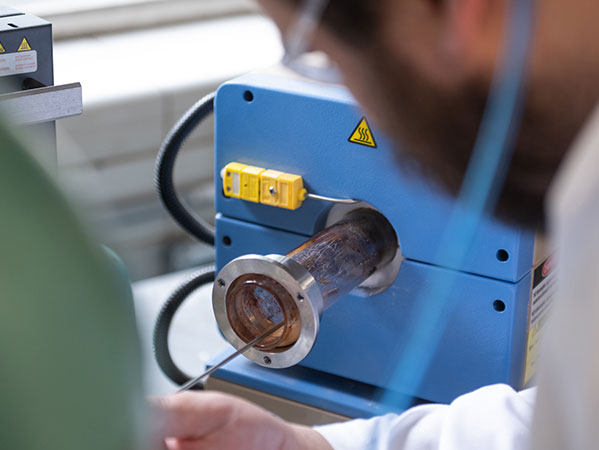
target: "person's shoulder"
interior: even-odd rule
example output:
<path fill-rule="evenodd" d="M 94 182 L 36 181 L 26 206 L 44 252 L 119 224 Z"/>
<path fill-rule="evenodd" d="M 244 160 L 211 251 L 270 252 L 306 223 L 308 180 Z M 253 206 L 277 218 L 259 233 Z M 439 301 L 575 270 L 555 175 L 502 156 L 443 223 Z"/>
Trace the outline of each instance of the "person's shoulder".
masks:
<path fill-rule="evenodd" d="M 555 179 L 548 197 L 548 209 L 551 221 L 557 224 L 564 221 L 570 221 L 581 215 L 594 214 L 599 215 L 599 169 L 599 104 L 595 111 L 590 117 L 565 159 Z"/>

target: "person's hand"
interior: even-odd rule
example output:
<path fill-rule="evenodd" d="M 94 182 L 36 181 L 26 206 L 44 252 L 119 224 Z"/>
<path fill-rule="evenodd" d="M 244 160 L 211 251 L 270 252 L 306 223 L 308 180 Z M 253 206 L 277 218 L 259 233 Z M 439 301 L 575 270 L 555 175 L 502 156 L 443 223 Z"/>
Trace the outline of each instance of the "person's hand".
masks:
<path fill-rule="evenodd" d="M 324 438 L 318 433 L 309 428 L 287 423 L 266 411 L 250 403 L 234 397 L 214 392 L 203 392 L 201 393 L 182 393 L 150 400 L 151 405 L 157 413 L 159 422 L 157 432 L 161 440 L 165 442 L 164 449 L 173 450 L 297 450 L 303 449 L 318 450 L 332 450 Z"/>

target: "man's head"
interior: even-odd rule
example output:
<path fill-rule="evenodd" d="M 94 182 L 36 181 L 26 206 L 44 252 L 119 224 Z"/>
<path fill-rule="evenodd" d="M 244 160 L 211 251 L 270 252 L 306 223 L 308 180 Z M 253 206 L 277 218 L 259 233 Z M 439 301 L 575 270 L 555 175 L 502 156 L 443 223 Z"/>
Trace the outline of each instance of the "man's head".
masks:
<path fill-rule="evenodd" d="M 313 42 L 314 48 L 325 52 L 337 63 L 349 88 L 373 121 L 395 140 L 399 157 L 407 156 L 455 194 L 460 185 L 473 148 L 485 106 L 490 85 L 503 44 L 506 10 L 511 0 L 381 0 L 374 2 L 351 0 L 330 0 Z M 536 18 L 532 51 L 527 74 L 526 98 L 522 126 L 515 140 L 515 153 L 497 211 L 498 216 L 526 225 L 542 227 L 544 218 L 544 196 L 560 163 L 584 121 L 599 98 L 599 40 L 595 29 L 599 14 L 599 3 L 595 0 L 540 0 L 536 2 Z M 304 0 L 261 0 L 262 4 L 284 31 L 293 19 Z"/>

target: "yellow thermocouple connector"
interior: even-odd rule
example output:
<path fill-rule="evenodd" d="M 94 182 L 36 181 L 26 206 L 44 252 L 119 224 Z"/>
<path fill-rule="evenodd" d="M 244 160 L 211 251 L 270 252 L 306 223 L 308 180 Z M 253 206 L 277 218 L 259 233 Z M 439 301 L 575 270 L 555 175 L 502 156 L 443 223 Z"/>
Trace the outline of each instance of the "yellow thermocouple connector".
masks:
<path fill-rule="evenodd" d="M 222 172 L 223 179 L 224 195 L 226 196 L 291 210 L 295 210 L 299 208 L 307 196 L 307 192 L 304 188 L 302 176 L 245 165 L 238 163 L 229 163 Z"/>
<path fill-rule="evenodd" d="M 293 210 L 299 209 L 306 197 L 307 193 L 303 185 L 303 180 L 301 176 L 271 170 L 267 170 L 261 174 L 261 187 L 260 200 L 262 204 Z"/>
<path fill-rule="evenodd" d="M 327 197 L 310 193 L 304 188 L 302 176 L 247 165 L 239 163 L 229 163 L 222 172 L 224 196 L 291 210 L 296 210 L 301 206 L 306 198 L 333 203 L 352 204 L 359 203 L 353 199 L 343 199 Z"/>
<path fill-rule="evenodd" d="M 223 177 L 224 192 L 226 196 L 254 202 L 260 202 L 260 174 L 266 169 L 246 165 L 238 163 L 231 163 L 224 168 Z"/>

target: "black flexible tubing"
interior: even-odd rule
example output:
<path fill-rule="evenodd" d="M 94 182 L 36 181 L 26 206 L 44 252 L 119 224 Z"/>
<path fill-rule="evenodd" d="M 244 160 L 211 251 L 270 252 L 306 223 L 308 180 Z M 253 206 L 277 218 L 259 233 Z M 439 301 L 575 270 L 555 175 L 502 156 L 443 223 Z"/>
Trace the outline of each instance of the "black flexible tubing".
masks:
<path fill-rule="evenodd" d="M 159 366 L 165 375 L 178 385 L 183 385 L 192 379 L 186 374 L 177 366 L 173 360 L 169 350 L 168 341 L 169 333 L 173 318 L 180 307 L 187 298 L 195 291 L 201 287 L 209 283 L 214 282 L 215 276 L 215 266 L 209 266 L 199 270 L 191 275 L 190 279 L 177 289 L 168 299 L 162 308 L 156 321 L 153 336 L 153 343 L 155 358 Z"/>
<path fill-rule="evenodd" d="M 180 120 L 173 128 L 167 136 L 161 148 L 156 161 L 156 184 L 159 195 L 164 205 L 177 223 L 187 232 L 201 241 L 213 246 L 215 239 L 214 229 L 209 224 L 193 214 L 184 206 L 177 193 L 174 185 L 173 174 L 176 160 L 180 150 L 186 140 L 199 124 L 214 111 L 214 105 L 215 93 L 211 93 L 195 104 Z"/>

